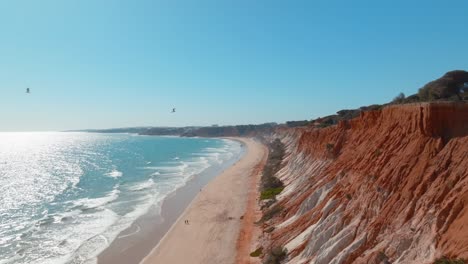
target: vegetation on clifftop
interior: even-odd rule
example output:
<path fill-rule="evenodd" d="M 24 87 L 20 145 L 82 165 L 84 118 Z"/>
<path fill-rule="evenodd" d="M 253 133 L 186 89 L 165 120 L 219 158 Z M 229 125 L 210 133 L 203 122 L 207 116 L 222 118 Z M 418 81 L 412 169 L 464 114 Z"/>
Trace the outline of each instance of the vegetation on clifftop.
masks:
<path fill-rule="evenodd" d="M 308 122 L 302 121 L 292 122 L 294 121 L 287 122 L 288 126 L 310 125 L 318 128 L 322 128 L 337 124 L 343 120 L 349 120 L 358 117 L 361 112 L 367 111 L 378 110 L 388 105 L 415 103 L 442 101 L 468 101 L 468 71 L 456 70 L 445 73 L 441 78 L 440 78 L 428 83 L 418 90 L 418 93 L 408 96 L 403 93 L 398 94 L 391 102 L 381 105 L 376 104 L 368 106 L 364 106 L 356 109 L 346 109 L 338 111 L 336 114 L 318 118 Z"/>
<path fill-rule="evenodd" d="M 468 100 L 468 72 L 460 70 L 456 70 L 448 72 L 440 78 L 436 80 L 432 81 L 428 83 L 423 87 L 419 89 L 418 94 L 420 101 L 451 100 L 449 101 Z"/>
<path fill-rule="evenodd" d="M 279 139 L 275 139 L 272 143 L 269 144 L 269 152 L 268 159 L 264 168 L 261 179 L 261 199 L 274 199 L 276 195 L 280 193 L 283 189 L 283 183 L 274 175 L 279 171 L 281 167 L 281 163 L 284 157 L 285 151 L 284 145 Z"/>

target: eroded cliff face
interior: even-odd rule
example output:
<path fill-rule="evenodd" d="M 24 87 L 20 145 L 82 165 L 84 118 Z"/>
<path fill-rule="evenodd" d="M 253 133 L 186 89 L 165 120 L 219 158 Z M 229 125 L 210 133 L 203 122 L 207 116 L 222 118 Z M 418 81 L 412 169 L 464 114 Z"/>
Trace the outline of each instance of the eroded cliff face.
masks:
<path fill-rule="evenodd" d="M 267 246 L 279 245 L 288 248 L 288 263 L 431 263 L 438 257 L 445 255 L 468 258 L 468 103 L 427 103 L 385 107 L 381 110 L 365 112 L 359 117 L 332 127 L 317 129 L 300 128 L 279 130 L 276 135 L 287 145 L 287 154 L 282 168 L 277 175 L 285 184 L 285 190 L 276 198 L 284 210 L 267 224 L 275 227 L 274 231 L 264 235 L 263 240 Z"/>

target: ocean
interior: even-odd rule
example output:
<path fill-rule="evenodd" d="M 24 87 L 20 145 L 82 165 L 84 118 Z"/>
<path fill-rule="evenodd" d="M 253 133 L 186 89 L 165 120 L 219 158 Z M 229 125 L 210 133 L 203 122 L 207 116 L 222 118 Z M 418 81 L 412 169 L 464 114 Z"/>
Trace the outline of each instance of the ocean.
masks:
<path fill-rule="evenodd" d="M 193 178 L 211 168 L 222 167 L 240 157 L 243 147 L 236 141 L 220 139 L 142 136 L 130 134 L 108 134 L 86 133 L 37 132 L 35 133 L 0 133 L 0 264 L 11 263 L 95 263 L 97 255 L 109 245 L 121 231 L 127 228 L 139 217 L 148 212 L 149 208 L 159 208 L 165 198 Z"/>

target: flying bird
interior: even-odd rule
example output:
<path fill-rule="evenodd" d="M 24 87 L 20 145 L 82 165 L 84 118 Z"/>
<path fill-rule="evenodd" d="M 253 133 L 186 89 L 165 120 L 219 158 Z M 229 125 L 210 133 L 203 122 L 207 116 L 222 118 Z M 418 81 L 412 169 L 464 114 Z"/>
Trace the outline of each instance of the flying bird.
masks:
<path fill-rule="evenodd" d="M 30 94 L 28 93 L 30 93 L 30 88 L 26 88 L 26 93 Z"/>

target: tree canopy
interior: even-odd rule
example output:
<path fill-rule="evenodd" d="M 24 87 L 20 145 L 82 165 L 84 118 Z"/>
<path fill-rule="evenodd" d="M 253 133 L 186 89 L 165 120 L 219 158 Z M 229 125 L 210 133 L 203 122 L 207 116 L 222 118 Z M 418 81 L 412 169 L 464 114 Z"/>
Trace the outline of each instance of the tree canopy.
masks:
<path fill-rule="evenodd" d="M 419 89 L 418 95 L 421 101 L 430 101 L 444 99 L 452 99 L 457 100 L 464 99 L 460 96 L 466 92 L 468 80 L 468 72 L 460 70 L 456 70 L 445 73 L 445 75 L 438 79 L 428 83 L 423 87 Z"/>

